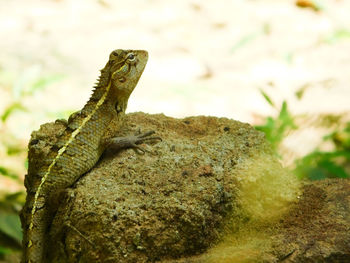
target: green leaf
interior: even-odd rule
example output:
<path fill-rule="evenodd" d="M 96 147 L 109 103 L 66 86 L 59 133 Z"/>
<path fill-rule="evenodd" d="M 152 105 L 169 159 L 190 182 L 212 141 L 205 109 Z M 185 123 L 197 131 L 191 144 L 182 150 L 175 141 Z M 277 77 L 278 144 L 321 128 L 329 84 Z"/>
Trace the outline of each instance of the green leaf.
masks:
<path fill-rule="evenodd" d="M 0 231 L 10 237 L 17 241 L 20 245 L 22 238 L 22 233 L 20 220 L 18 215 L 13 214 L 5 211 L 1 211 L 0 216 Z"/>
<path fill-rule="evenodd" d="M 334 34 L 336 38 L 350 38 L 350 31 L 347 29 L 339 29 L 335 31 Z"/>
<path fill-rule="evenodd" d="M 286 135 L 290 130 L 298 128 L 295 124 L 293 116 L 289 113 L 288 108 L 287 102 L 283 101 L 279 114 L 277 118 L 269 117 L 266 118 L 266 123 L 261 126 L 255 126 L 256 129 L 261 131 L 265 133 L 267 139 L 271 144 L 274 150 L 276 151 Z M 262 90 L 259 90 L 272 107 L 274 104 L 268 95 Z"/>
<path fill-rule="evenodd" d="M 328 178 L 329 177 L 343 178 L 349 178 L 349 176 L 346 172 L 344 168 L 329 160 L 323 160 L 323 161 L 319 163 L 319 166 L 325 169 L 329 174 Z"/>
<path fill-rule="evenodd" d="M 13 100 L 17 101 L 21 100 L 24 96 L 32 95 L 36 92 L 42 90 L 54 82 L 58 81 L 62 79 L 64 75 L 60 74 L 43 75 L 41 67 L 37 65 L 33 65 L 20 74 L 13 83 L 12 88 Z"/>
<path fill-rule="evenodd" d="M 331 152 L 318 152 L 318 157 L 322 157 L 324 159 L 330 159 L 334 158 L 343 157 L 349 160 L 350 160 L 350 152 L 348 151 L 335 151 Z"/>
<path fill-rule="evenodd" d="M 27 150 L 25 149 L 27 148 L 24 148 L 20 145 L 8 145 L 7 148 L 7 153 L 9 156 L 14 155 L 20 154 L 21 153 Z"/>
<path fill-rule="evenodd" d="M 0 255 L 4 255 L 12 253 L 12 250 L 4 247 L 0 246 Z"/>
<path fill-rule="evenodd" d="M 65 76 L 58 74 L 54 74 L 56 75 L 48 75 L 50 76 L 40 78 L 35 81 L 25 93 L 27 95 L 31 95 L 38 91 L 45 89 L 48 86 L 55 82 L 62 80 L 64 77 Z"/>
<path fill-rule="evenodd" d="M 297 127 L 294 122 L 293 116 L 289 113 L 288 108 L 287 102 L 285 101 L 284 100 L 280 111 L 279 118 L 279 120 L 282 122 L 281 125 L 284 129 L 283 131 L 288 128 L 291 129 L 296 129 Z"/>
<path fill-rule="evenodd" d="M 261 32 L 255 32 L 257 33 L 252 33 L 245 36 L 240 39 L 231 49 L 231 53 L 233 53 L 237 51 L 239 49 L 243 47 L 254 40 L 255 39 L 260 35 L 261 35 Z"/>
<path fill-rule="evenodd" d="M 345 162 L 350 160 L 350 152 L 348 151 L 321 152 L 317 150 L 313 152 L 296 161 L 296 167 L 295 171 L 296 175 L 300 178 L 307 178 L 311 180 L 318 180 L 328 178 L 350 178 L 350 175 L 346 172 L 345 167 L 346 163 Z"/>
<path fill-rule="evenodd" d="M 14 111 L 19 111 L 17 110 L 25 111 L 27 110 L 22 104 L 18 102 L 15 102 L 13 103 L 5 109 L 4 113 L 1 115 L 1 119 L 4 124 L 8 118 Z"/>
<path fill-rule="evenodd" d="M 295 95 L 298 100 L 301 100 L 305 92 L 308 87 L 308 85 L 303 85 L 302 87 L 295 92 Z"/>
<path fill-rule="evenodd" d="M 266 101 L 273 107 L 275 107 L 275 105 L 272 100 L 265 91 L 264 93 L 264 90 L 260 89 L 259 89 L 261 94 L 262 94 Z"/>
<path fill-rule="evenodd" d="M 334 31 L 333 33 L 326 37 L 324 41 L 328 43 L 328 44 L 332 44 L 339 40 L 344 39 L 350 38 L 350 30 L 341 28 Z"/>
<path fill-rule="evenodd" d="M 7 168 L 3 166 L 0 166 L 0 174 L 2 174 L 4 176 L 8 177 L 12 179 L 17 179 L 19 178 L 18 175 L 11 171 Z"/>
<path fill-rule="evenodd" d="M 287 119 L 289 115 L 288 110 L 287 102 L 285 101 L 283 101 L 279 116 L 281 120 L 282 119 Z"/>
<path fill-rule="evenodd" d="M 322 180 L 327 178 L 327 175 L 324 170 L 317 167 L 316 168 L 310 169 L 306 174 L 308 179 L 311 180 Z"/>
<path fill-rule="evenodd" d="M 10 211 L 18 211 L 16 207 L 18 205 L 23 206 L 25 201 L 26 194 L 22 191 L 17 191 L 19 192 L 9 193 L 2 197 L 2 198 L 0 201 L 0 210 L 3 209 L 10 209 Z"/>

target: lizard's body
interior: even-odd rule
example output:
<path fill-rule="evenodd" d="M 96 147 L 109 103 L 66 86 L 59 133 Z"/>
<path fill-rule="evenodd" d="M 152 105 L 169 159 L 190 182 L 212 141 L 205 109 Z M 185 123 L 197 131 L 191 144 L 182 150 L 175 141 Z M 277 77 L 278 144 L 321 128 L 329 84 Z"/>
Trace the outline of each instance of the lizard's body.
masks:
<path fill-rule="evenodd" d="M 36 263 L 45 262 L 45 239 L 50 218 L 47 202 L 53 194 L 74 184 L 80 177 L 94 166 L 107 146 L 107 142 L 103 140 L 107 127 L 116 115 L 124 113 L 126 108 L 129 96 L 135 87 L 145 67 L 148 56 L 146 51 L 116 50 L 111 53 L 109 61 L 101 72 L 101 76 L 90 99 L 81 111 L 70 117 L 66 129 L 61 135 L 57 143 L 48 153 L 44 165 L 36 170 L 35 174 L 31 174 L 31 166 L 25 180 L 27 191 L 27 200 L 22 212 L 22 225 L 24 232 L 24 262 Z"/>

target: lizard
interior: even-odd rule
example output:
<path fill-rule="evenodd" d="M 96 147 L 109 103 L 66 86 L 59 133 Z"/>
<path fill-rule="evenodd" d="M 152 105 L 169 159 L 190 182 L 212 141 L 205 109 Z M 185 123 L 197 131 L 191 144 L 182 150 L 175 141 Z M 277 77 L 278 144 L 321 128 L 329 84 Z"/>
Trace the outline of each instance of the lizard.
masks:
<path fill-rule="evenodd" d="M 90 98 L 81 111 L 72 114 L 65 123 L 65 130 L 58 136 L 58 140 L 48 152 L 43 162 L 45 164 L 36 169 L 29 165 L 27 174 L 25 178 L 25 186 L 27 190 L 26 202 L 21 212 L 21 216 L 23 232 L 23 263 L 38 263 L 45 262 L 45 245 L 51 212 L 48 208 L 48 202 L 54 194 L 71 186 L 85 173 L 95 165 L 106 148 L 112 145 L 114 149 L 129 148 L 135 148 L 144 152 L 146 151 L 138 145 L 148 140 L 161 139 L 152 135 L 153 131 L 133 136 L 123 137 L 105 138 L 106 129 L 113 119 L 121 122 L 126 109 L 129 97 L 140 79 L 148 59 L 148 51 L 140 50 L 126 50 L 118 49 L 111 52 L 108 62 L 102 70 L 97 83 Z M 37 144 L 39 140 L 30 140 L 29 145 Z"/>

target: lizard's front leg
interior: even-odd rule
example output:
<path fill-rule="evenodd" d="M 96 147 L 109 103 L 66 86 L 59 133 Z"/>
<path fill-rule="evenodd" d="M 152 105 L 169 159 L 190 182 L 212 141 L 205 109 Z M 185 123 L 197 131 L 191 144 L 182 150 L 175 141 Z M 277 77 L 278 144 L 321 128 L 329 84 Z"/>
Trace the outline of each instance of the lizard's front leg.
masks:
<path fill-rule="evenodd" d="M 152 131 L 148 131 L 150 132 L 141 133 L 136 135 L 127 136 L 123 137 L 115 137 L 111 138 L 107 141 L 106 142 L 106 147 L 110 150 L 115 151 L 119 151 L 119 150 L 131 148 L 136 150 L 139 153 L 143 154 L 146 152 L 150 152 L 139 145 L 146 142 L 155 141 L 162 141 L 162 139 L 158 136 L 151 136 L 156 132 Z"/>

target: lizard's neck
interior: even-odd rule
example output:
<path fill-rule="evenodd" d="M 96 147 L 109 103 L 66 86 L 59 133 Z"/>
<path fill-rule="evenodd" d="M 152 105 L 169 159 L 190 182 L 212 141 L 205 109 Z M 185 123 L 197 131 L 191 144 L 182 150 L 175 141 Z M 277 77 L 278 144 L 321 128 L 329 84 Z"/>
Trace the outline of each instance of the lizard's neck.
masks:
<path fill-rule="evenodd" d="M 87 115 L 91 114 L 92 112 L 96 110 L 97 103 L 98 104 L 103 105 L 101 104 L 110 103 L 112 107 L 116 102 L 113 101 L 113 96 L 110 96 L 111 90 L 110 75 L 108 70 L 102 69 L 101 74 L 93 90 L 93 92 L 90 98 L 83 108 L 82 111 L 83 112 Z"/>

